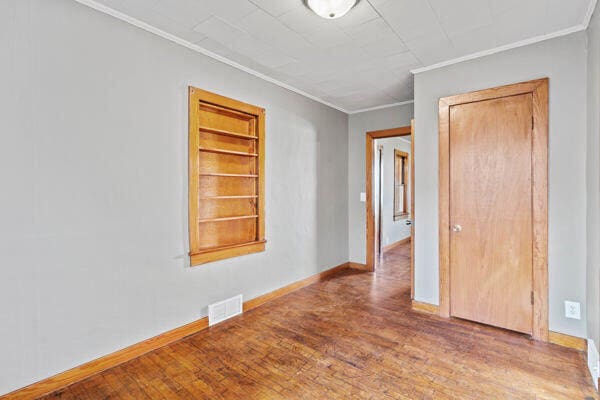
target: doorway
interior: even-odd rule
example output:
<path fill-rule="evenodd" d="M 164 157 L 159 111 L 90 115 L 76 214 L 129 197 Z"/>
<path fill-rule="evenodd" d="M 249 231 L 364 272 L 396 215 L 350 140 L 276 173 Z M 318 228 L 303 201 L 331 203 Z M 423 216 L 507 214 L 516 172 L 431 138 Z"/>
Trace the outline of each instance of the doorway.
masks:
<path fill-rule="evenodd" d="M 370 271 L 376 271 L 379 263 L 384 252 L 400 245 L 410 242 L 411 266 L 410 270 L 411 280 L 411 299 L 414 295 L 414 185 L 414 121 L 411 126 L 367 132 L 366 137 L 366 216 L 367 247 L 366 268 Z"/>
<path fill-rule="evenodd" d="M 543 79 L 444 98 L 440 100 L 439 116 L 440 146 L 439 158 L 440 250 L 440 315 L 447 317 L 457 317 L 528 334 L 539 340 L 548 341 L 547 215 L 548 145 L 548 79 Z"/>

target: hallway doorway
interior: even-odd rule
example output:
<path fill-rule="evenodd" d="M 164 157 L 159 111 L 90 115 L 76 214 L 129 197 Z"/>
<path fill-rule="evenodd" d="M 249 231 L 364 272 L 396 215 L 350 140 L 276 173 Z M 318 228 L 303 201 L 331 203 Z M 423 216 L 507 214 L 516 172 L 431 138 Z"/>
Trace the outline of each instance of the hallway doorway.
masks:
<path fill-rule="evenodd" d="M 403 245 L 409 249 L 409 255 L 411 291 L 411 299 L 414 295 L 414 242 L 413 238 L 414 234 L 414 156 L 414 122 L 409 126 L 378 131 L 366 132 L 366 195 L 367 270 L 379 272 L 385 253 Z"/>

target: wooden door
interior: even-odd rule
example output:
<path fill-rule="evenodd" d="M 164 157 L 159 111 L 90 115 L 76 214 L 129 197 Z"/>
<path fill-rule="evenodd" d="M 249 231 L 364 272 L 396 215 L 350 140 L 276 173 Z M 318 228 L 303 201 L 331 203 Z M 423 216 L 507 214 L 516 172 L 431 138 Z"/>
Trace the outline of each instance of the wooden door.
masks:
<path fill-rule="evenodd" d="M 533 307 L 533 275 L 532 252 L 533 242 L 532 169 L 533 98 L 531 93 L 517 95 L 450 106 L 450 314 L 454 316 L 525 333 L 532 333 Z"/>

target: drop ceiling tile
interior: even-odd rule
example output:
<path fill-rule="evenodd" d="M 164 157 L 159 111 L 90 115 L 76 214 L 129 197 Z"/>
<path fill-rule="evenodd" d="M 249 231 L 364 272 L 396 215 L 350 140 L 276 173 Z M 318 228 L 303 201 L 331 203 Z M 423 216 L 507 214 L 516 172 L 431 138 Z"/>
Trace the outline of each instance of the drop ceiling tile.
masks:
<path fill-rule="evenodd" d="M 207 50 L 222 56 L 226 57 L 234 51 L 229 47 L 227 47 L 211 38 L 206 38 L 196 43 L 201 47 Z"/>
<path fill-rule="evenodd" d="M 318 17 L 298 0 L 94 0 L 178 37 L 198 44 L 202 47 L 252 69 L 346 109 L 364 108 L 411 99 L 415 81 L 409 70 L 504 45 L 521 41 L 581 24 L 592 0 L 363 0 L 343 18 L 331 21 Z"/>
<path fill-rule="evenodd" d="M 407 48 L 403 41 L 395 35 L 390 35 L 388 36 L 367 44 L 362 47 L 365 52 L 371 56 L 377 58 L 385 57 L 400 53 L 406 52 Z"/>
<path fill-rule="evenodd" d="M 493 29 L 487 26 L 478 28 L 474 29 L 458 35 L 452 36 L 450 39 L 459 54 L 466 55 L 498 47 Z"/>
<path fill-rule="evenodd" d="M 349 12 L 343 17 L 333 21 L 338 27 L 345 28 L 357 26 L 375 19 L 380 17 L 375 10 L 368 1 L 361 1 Z"/>
<path fill-rule="evenodd" d="M 304 52 L 309 50 L 311 46 L 302 36 L 283 24 L 276 18 L 267 13 L 262 10 L 257 10 L 238 21 L 235 25 L 256 38 L 262 41 L 291 55 Z"/>
<path fill-rule="evenodd" d="M 489 0 L 490 7 L 492 14 L 499 14 L 510 10 L 515 9 L 521 6 L 524 0 Z"/>
<path fill-rule="evenodd" d="M 386 57 L 381 60 L 383 66 L 386 70 L 402 68 L 411 69 L 421 65 L 419 61 L 412 52 L 408 51 L 387 57 Z"/>
<path fill-rule="evenodd" d="M 444 36 L 440 36 L 436 37 L 426 37 L 407 42 L 407 46 L 412 54 L 421 62 L 425 65 L 431 65 L 445 60 L 449 60 L 458 57 L 458 54 L 451 41 Z"/>
<path fill-rule="evenodd" d="M 326 29 L 332 25 L 332 21 L 320 17 L 315 14 L 306 7 L 298 7 L 280 16 L 279 18 L 281 22 L 293 30 L 299 33 L 309 33 L 312 31 Z"/>
<path fill-rule="evenodd" d="M 332 25 L 326 29 L 322 29 L 316 30 L 309 32 L 303 33 L 302 36 L 313 45 L 325 49 L 342 45 L 349 43 L 352 41 L 351 37 L 342 30 L 336 26 Z"/>
<path fill-rule="evenodd" d="M 444 30 L 449 37 L 466 33 L 480 27 L 492 25 L 492 16 L 491 9 L 488 2 L 479 0 L 455 0 L 451 2 L 444 0 L 429 0 L 429 1 L 437 15 Z"/>
<path fill-rule="evenodd" d="M 565 3 L 564 0 L 547 0 L 547 19 L 552 22 L 553 29 L 565 29 L 572 26 L 583 23 L 582 15 L 586 15 L 589 4 L 589 0 L 569 0 L 569 7 L 565 7 Z"/>
<path fill-rule="evenodd" d="M 230 48 L 241 36 L 245 35 L 245 33 L 239 29 L 214 16 L 196 26 L 193 30 L 197 32 L 201 33 L 223 45 Z"/>
<path fill-rule="evenodd" d="M 410 41 L 437 31 L 442 31 L 441 26 L 438 21 L 438 17 L 427 1 L 423 0 L 395 0 L 384 3 L 377 9 L 385 20 L 399 36 L 404 41 Z"/>
<path fill-rule="evenodd" d="M 258 9 L 254 4 L 247 0 L 194 0 L 202 3 L 206 8 L 211 13 L 228 22 L 233 23 L 237 22 Z"/>
<path fill-rule="evenodd" d="M 548 33 L 547 24 L 547 0 L 530 0 L 521 4 L 516 8 L 512 8 L 506 11 L 493 15 L 493 21 L 492 28 L 499 46 L 542 35 Z"/>
<path fill-rule="evenodd" d="M 263 10 L 272 15 L 276 17 L 280 16 L 298 7 L 303 7 L 300 1 L 296 0 L 251 0 L 254 4 Z"/>
<path fill-rule="evenodd" d="M 182 24 L 187 28 L 192 28 L 201 22 L 211 17 L 209 10 L 196 0 L 154 0 L 153 9 L 171 19 Z"/>

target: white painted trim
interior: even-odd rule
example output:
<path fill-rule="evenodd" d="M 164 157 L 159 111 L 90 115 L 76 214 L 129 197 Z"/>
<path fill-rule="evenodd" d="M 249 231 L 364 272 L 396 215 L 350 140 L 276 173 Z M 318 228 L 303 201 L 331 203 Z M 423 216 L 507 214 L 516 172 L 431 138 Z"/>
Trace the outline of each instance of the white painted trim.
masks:
<path fill-rule="evenodd" d="M 587 339 L 587 350 L 588 348 L 587 357 L 587 362 L 589 371 L 591 376 L 593 380 L 594 385 L 598 390 L 598 385 L 600 361 L 600 356 L 593 340 L 591 339 Z"/>
<path fill-rule="evenodd" d="M 587 12 L 584 18 L 583 24 L 584 25 L 586 30 L 589 26 L 592 17 L 597 5 L 597 0 L 592 0 L 589 5 Z"/>
<path fill-rule="evenodd" d="M 513 49 L 529 45 L 578 32 L 586 29 L 585 25 L 577 25 L 560 31 L 559 31 L 531 38 L 491 49 L 482 51 L 461 57 L 424 67 L 409 71 L 413 74 L 417 74 L 468 61 Z"/>
<path fill-rule="evenodd" d="M 270 77 L 236 62 L 205 49 L 198 45 L 178 37 L 137 19 L 92 0 L 73 0 L 79 3 L 133 25 L 175 43 L 214 59 L 235 68 L 283 88 L 291 91 L 344 113 L 349 114 L 347 110 L 326 101 L 280 81 Z"/>
<path fill-rule="evenodd" d="M 368 108 L 356 110 L 348 112 L 349 115 L 365 112 L 372 111 L 399 106 L 410 104 L 414 103 L 414 100 L 409 100 L 407 101 L 399 102 Z"/>

